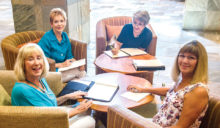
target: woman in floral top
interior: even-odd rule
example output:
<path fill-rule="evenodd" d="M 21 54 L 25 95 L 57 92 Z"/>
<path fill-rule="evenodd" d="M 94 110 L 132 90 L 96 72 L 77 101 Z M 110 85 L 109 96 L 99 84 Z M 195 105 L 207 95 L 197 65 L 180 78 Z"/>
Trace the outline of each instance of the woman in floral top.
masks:
<path fill-rule="evenodd" d="M 163 127 L 178 128 L 199 128 L 200 124 L 201 124 L 201 120 L 204 116 L 208 106 L 208 98 L 209 100 L 207 84 L 208 78 L 208 64 L 207 53 L 204 47 L 200 42 L 196 41 L 191 41 L 182 47 L 179 52 L 176 58 L 173 69 L 172 73 L 172 77 L 175 82 L 174 86 L 170 88 L 144 88 L 140 86 L 136 85 L 130 85 L 128 88 L 129 91 L 136 92 L 147 92 L 163 96 L 167 95 L 159 111 L 153 118 L 153 122 Z"/>

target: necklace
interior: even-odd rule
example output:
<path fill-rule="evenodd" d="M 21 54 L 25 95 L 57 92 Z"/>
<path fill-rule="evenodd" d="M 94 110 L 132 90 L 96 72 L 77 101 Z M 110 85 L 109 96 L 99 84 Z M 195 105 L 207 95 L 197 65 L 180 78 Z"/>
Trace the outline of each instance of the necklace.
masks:
<path fill-rule="evenodd" d="M 44 93 L 46 93 L 46 89 L 42 83 L 40 79 L 39 81 L 41 85 L 42 85 L 43 89 L 38 86 L 34 83 L 26 79 L 27 82 L 33 85 L 37 88 L 39 89 Z"/>

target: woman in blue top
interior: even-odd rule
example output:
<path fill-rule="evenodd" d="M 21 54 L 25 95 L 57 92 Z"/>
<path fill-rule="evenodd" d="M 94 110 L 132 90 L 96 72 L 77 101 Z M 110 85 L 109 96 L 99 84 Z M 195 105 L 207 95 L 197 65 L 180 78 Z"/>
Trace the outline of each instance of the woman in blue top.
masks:
<path fill-rule="evenodd" d="M 20 49 L 17 57 L 14 69 L 16 75 L 18 80 L 14 86 L 12 92 L 11 98 L 12 102 L 12 105 L 17 106 L 52 106 L 56 107 L 56 106 L 61 104 L 70 99 L 76 100 L 77 99 L 87 94 L 84 92 L 80 92 L 80 91 L 72 93 L 56 98 L 56 97 L 49 87 L 44 77 L 45 77 L 48 71 L 49 67 L 48 63 L 41 48 L 38 45 L 34 44 L 27 44 Z M 69 117 L 72 117 L 76 115 L 84 112 L 88 110 L 92 103 L 92 101 L 83 100 L 76 108 L 72 108 L 69 112 Z M 83 127 L 91 127 L 91 128 L 95 126 L 95 122 L 93 118 L 89 116 L 83 116 L 86 118 L 79 118 L 81 119 L 73 118 L 76 120 L 84 120 L 88 123 L 77 123 L 77 125 L 79 125 Z"/>
<path fill-rule="evenodd" d="M 73 58 L 71 45 L 67 34 L 66 32 L 63 32 L 65 28 L 67 19 L 65 11 L 59 8 L 55 8 L 51 10 L 50 15 L 50 24 L 52 29 L 44 34 L 44 35 L 41 39 L 38 44 L 43 50 L 46 57 L 50 58 L 55 60 L 56 64 L 55 65 L 56 69 L 65 67 L 70 66 L 73 61 L 75 61 L 75 59 Z M 74 73 L 75 77 L 81 78 L 81 77 L 85 76 L 84 66 L 81 67 L 73 72 L 71 73 Z M 63 82 L 67 82 L 69 80 L 66 80 Z"/>
<path fill-rule="evenodd" d="M 115 46 L 115 47 L 118 51 L 120 48 L 138 48 L 143 50 L 147 49 L 152 39 L 152 32 L 145 26 L 149 23 L 150 17 L 147 11 L 139 11 L 135 13 L 134 12 L 132 24 L 128 24 L 124 25 L 124 26 L 117 39 Z"/>

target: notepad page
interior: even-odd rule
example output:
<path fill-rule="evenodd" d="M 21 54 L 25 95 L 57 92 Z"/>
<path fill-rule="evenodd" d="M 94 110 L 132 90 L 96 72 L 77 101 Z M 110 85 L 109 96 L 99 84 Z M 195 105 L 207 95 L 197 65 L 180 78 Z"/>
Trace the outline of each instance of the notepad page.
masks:
<path fill-rule="evenodd" d="M 92 86 L 93 87 L 89 89 L 87 97 L 93 98 L 96 99 L 100 99 L 104 100 L 109 101 L 115 92 L 117 88 L 117 87 L 112 86 L 108 86 L 96 83 Z"/>
<path fill-rule="evenodd" d="M 121 96 L 131 100 L 134 101 L 138 102 L 139 101 L 151 93 L 136 93 L 130 92 L 126 92 L 122 94 L 121 95 Z"/>
<path fill-rule="evenodd" d="M 67 67 L 61 68 L 58 69 L 59 72 L 65 71 L 71 69 L 81 66 L 85 65 L 85 59 L 81 59 L 73 62 L 72 63 L 71 65 Z"/>
<path fill-rule="evenodd" d="M 130 55 L 130 56 L 141 55 L 147 54 L 145 51 L 137 48 L 122 48 L 121 51 L 122 51 Z"/>
<path fill-rule="evenodd" d="M 119 50 L 118 54 L 117 55 L 113 55 L 111 51 L 104 51 L 104 53 L 113 58 L 124 57 L 129 56 L 129 55 Z"/>

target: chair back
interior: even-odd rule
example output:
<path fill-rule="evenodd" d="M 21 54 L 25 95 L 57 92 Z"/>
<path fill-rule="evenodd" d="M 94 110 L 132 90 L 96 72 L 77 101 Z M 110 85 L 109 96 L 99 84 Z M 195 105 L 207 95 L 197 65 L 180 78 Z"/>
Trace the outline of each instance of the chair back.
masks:
<path fill-rule="evenodd" d="M 19 48 L 17 47 L 18 45 L 34 41 L 41 38 L 44 34 L 44 32 L 40 31 L 29 31 L 25 32 L 21 32 L 10 35 L 5 38 L 1 41 L 1 46 L 4 59 L 6 69 L 9 70 L 13 70 L 17 55 L 18 55 Z"/>
<path fill-rule="evenodd" d="M 205 115 L 200 126 L 200 128 L 220 128 L 220 97 L 216 95 L 211 95 L 209 101 L 208 105 L 209 103 L 209 105 Z"/>

